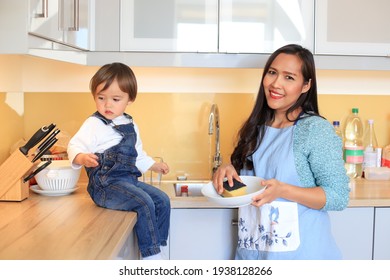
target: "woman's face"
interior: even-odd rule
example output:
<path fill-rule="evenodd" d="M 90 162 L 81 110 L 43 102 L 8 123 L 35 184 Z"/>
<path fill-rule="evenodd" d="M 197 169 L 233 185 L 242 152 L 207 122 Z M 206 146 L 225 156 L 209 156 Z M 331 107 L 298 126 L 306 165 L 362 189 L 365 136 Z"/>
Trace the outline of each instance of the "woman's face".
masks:
<path fill-rule="evenodd" d="M 133 103 L 129 99 L 128 93 L 122 91 L 119 86 L 117 81 L 115 79 L 108 88 L 103 91 L 101 91 L 104 87 L 105 83 L 102 83 L 97 86 L 96 91 L 94 98 L 98 112 L 106 118 L 112 120 L 119 116 L 123 114 L 127 106 Z"/>
<path fill-rule="evenodd" d="M 263 80 L 263 85 L 268 106 L 273 109 L 278 113 L 284 113 L 297 101 L 301 94 L 307 92 L 310 88 L 310 82 L 305 82 L 301 71 L 302 67 L 302 62 L 298 56 L 289 54 L 281 53 L 275 58 L 270 67 Z"/>

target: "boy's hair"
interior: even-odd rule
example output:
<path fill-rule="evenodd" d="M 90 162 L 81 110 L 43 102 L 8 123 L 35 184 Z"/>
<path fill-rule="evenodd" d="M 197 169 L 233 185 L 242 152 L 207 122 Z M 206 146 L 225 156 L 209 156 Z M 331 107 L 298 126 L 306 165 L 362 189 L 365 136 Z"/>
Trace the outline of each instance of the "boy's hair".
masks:
<path fill-rule="evenodd" d="M 114 80 L 117 80 L 120 89 L 124 92 L 128 93 L 130 101 L 135 101 L 137 94 L 137 81 L 135 76 L 133 72 L 130 67 L 126 65 L 121 63 L 115 62 L 116 63 L 107 64 L 101 67 L 95 74 L 91 79 L 90 84 L 90 89 L 94 97 L 97 94 L 96 89 L 100 84 L 105 83 L 104 87 L 101 91 L 105 90 L 111 85 Z"/>

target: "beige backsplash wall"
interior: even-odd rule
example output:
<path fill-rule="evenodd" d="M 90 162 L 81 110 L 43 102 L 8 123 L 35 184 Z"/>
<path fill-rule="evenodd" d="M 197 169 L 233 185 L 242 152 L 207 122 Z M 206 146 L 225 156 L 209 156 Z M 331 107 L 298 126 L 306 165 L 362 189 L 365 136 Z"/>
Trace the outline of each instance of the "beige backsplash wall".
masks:
<path fill-rule="evenodd" d="M 0 131 L 1 135 L 0 146 L 0 164 L 5 161 L 8 156 L 9 156 L 10 148 L 17 140 L 23 138 L 24 134 L 24 111 L 23 113 L 24 106 L 22 86 L 22 66 L 23 58 L 20 56 L 0 55 Z"/>
<path fill-rule="evenodd" d="M 0 92 L 0 129 L 1 133 L 0 148 L 0 164 L 6 160 L 9 155 L 11 146 L 14 145 L 16 140 L 23 138 L 24 132 L 23 119 L 23 115 L 20 114 L 19 110 L 14 108 L 14 103 L 11 101 L 10 103 L 10 94 Z"/>
<path fill-rule="evenodd" d="M 177 174 L 187 173 L 189 178 L 202 178 L 210 176 L 209 172 L 211 167 L 210 158 L 214 151 L 214 138 L 208 135 L 208 117 L 212 102 L 218 104 L 220 112 L 221 130 L 221 148 L 223 159 L 228 160 L 233 147 L 234 140 L 240 125 L 248 115 L 253 105 L 255 94 L 197 93 L 140 93 L 136 101 L 128 108 L 127 112 L 132 115 L 139 127 L 145 150 L 152 156 L 161 156 L 171 166 L 171 173 L 165 178 L 175 178 Z M 32 129 L 54 121 L 60 129 L 70 135 L 75 133 L 85 118 L 91 114 L 95 109 L 91 95 L 87 93 L 26 93 L 25 98 L 26 107 L 25 111 L 26 129 L 33 133 Z M 390 102 L 390 96 L 359 96 L 359 98 L 349 95 L 320 95 L 319 101 L 322 114 L 330 121 L 337 120 L 343 122 L 352 105 L 360 108 L 362 119 L 374 118 L 379 142 L 383 146 L 385 139 L 389 139 L 390 127 L 390 111 L 387 106 Z"/>
<path fill-rule="evenodd" d="M 208 120 L 211 104 L 215 103 L 219 105 L 221 128 L 221 149 L 223 158 L 228 160 L 231 150 L 233 140 L 238 128 L 251 109 L 253 102 L 253 94 L 171 93 L 140 93 L 134 103 L 128 107 L 127 112 L 132 116 L 139 127 L 144 147 L 147 153 L 153 156 L 160 156 L 170 165 L 171 171 L 167 178 L 174 178 L 180 174 L 187 173 L 189 178 L 206 178 L 210 177 L 211 163 L 208 158 L 215 152 L 215 138 L 208 135 Z M 26 129 L 30 130 L 46 123 L 55 122 L 62 131 L 66 131 L 68 135 L 73 135 L 85 119 L 95 111 L 93 99 L 89 93 L 26 93 L 25 98 L 26 107 L 25 112 L 25 118 L 31 120 L 26 125 Z"/>
<path fill-rule="evenodd" d="M 133 68 L 139 83 L 139 95 L 135 103 L 128 108 L 128 113 L 132 115 L 140 128 L 145 150 L 151 155 L 163 157 L 171 166 L 171 173 L 165 178 L 174 178 L 177 174 L 186 173 L 192 178 L 204 178 L 209 176 L 210 160 L 214 144 L 207 132 L 209 110 L 213 102 L 219 105 L 221 119 L 221 147 L 223 159 L 228 160 L 233 147 L 235 136 L 242 122 L 249 115 L 258 87 L 258 83 L 261 73 L 261 69 L 161 68 Z M 11 145 L 22 137 L 28 138 L 42 125 L 55 122 L 61 130 L 71 135 L 75 133 L 85 118 L 95 110 L 93 101 L 88 89 L 89 80 L 98 68 L 94 66 L 85 66 L 25 56 L 8 56 L 0 55 L 0 129 L 3 135 L 8 135 L 0 142 L 0 161 L 5 159 Z M 374 118 L 379 145 L 390 144 L 390 71 L 329 71 L 319 70 L 318 74 L 319 90 L 319 100 L 321 113 L 331 121 L 336 119 L 343 122 L 352 107 L 359 107 L 362 119 Z M 11 103 L 5 99 L 11 95 L 15 97 Z M 22 108 L 14 105 L 19 102 Z"/>

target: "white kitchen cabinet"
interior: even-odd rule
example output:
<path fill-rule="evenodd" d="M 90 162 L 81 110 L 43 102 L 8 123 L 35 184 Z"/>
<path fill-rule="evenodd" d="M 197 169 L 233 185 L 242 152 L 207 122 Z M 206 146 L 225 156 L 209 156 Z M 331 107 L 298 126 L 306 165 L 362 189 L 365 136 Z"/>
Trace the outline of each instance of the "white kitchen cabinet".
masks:
<path fill-rule="evenodd" d="M 115 259 L 122 260 L 138 260 L 140 259 L 139 246 L 138 248 L 137 238 L 135 234 L 135 231 L 133 230 L 126 239 L 126 240 L 119 252 L 115 258 Z"/>
<path fill-rule="evenodd" d="M 30 0 L 29 30 L 30 34 L 36 36 L 56 42 L 62 43 L 69 46 L 87 50 L 93 48 L 93 42 L 91 38 L 93 34 L 94 6 L 94 1 L 90 0 L 61 0 L 57 1 L 41 0 Z"/>
<path fill-rule="evenodd" d="M 24 1 L 6 0 L 1 0 L 0 3 L 0 54 L 17 54 L 26 53 L 28 49 L 28 41 L 27 30 L 28 22 L 27 18 L 28 2 Z"/>
<path fill-rule="evenodd" d="M 373 247 L 372 249 L 374 233 L 374 207 L 359 207 L 355 208 L 348 208 L 343 211 L 330 211 L 329 214 L 331 220 L 332 232 L 345 260 L 371 260 L 373 255 Z"/>
<path fill-rule="evenodd" d="M 29 30 L 31 34 L 41 36 L 48 39 L 52 40 L 61 41 L 63 40 L 63 31 L 59 29 L 59 1 L 37 0 L 30 0 L 30 5 Z"/>
<path fill-rule="evenodd" d="M 153 51 L 186 52 L 256 53 L 271 53 L 280 46 L 291 43 L 301 44 L 313 51 L 314 33 L 314 0 L 308 0 L 218 0 L 207 1 L 195 0 L 190 1 L 184 0 L 171 0 L 167 1 L 149 0 L 122 0 L 121 5 L 121 51 Z"/>
<path fill-rule="evenodd" d="M 200 0 L 167 0 L 163 1 L 159 0 L 121 0 L 121 14 L 120 18 L 121 22 L 120 47 L 120 51 L 147 51 L 190 52 L 216 52 L 218 45 L 218 0 L 210 0 L 206 1 Z"/>
<path fill-rule="evenodd" d="M 314 47 L 314 0 L 309 0 L 220 0 L 220 21 L 219 44 L 219 52 L 234 53 L 271 53 L 281 46 L 294 43 L 300 44 L 313 51 Z"/>
<path fill-rule="evenodd" d="M 315 49 L 315 54 L 348 55 L 385 56 L 390 56 L 390 19 L 389 15 L 390 7 L 390 1 L 378 0 L 369 1 L 365 0 L 317 0 L 315 12 L 315 32 L 316 36 Z"/>
<path fill-rule="evenodd" d="M 374 250 L 374 260 L 390 260 L 390 240 L 389 242 L 390 234 L 390 208 L 375 208 L 375 217 Z"/>
<path fill-rule="evenodd" d="M 171 260 L 210 260 L 214 259 L 218 260 L 229 259 L 233 259 L 237 242 L 237 226 L 232 224 L 232 220 L 237 220 L 237 209 L 214 209 L 172 209 L 171 216 L 169 251 Z"/>

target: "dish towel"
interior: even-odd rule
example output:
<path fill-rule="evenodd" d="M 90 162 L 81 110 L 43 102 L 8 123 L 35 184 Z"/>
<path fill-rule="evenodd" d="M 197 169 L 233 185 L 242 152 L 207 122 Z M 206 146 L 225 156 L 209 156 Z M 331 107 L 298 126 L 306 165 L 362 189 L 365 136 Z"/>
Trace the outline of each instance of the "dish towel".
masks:
<path fill-rule="evenodd" d="M 244 248 L 262 251 L 281 252 L 294 251 L 299 247 L 300 243 L 298 211 L 297 203 L 290 202 L 275 201 L 264 205 L 259 208 L 251 205 L 239 208 L 240 213 L 239 232 L 239 246 Z"/>

